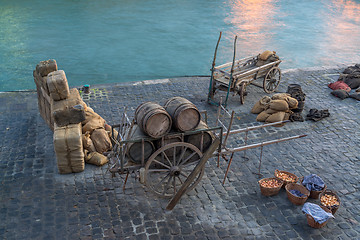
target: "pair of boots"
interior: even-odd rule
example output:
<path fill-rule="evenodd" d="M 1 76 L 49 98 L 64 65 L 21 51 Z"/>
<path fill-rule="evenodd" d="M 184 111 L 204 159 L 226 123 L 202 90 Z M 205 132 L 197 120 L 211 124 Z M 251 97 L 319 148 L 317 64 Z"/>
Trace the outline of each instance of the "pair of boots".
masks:
<path fill-rule="evenodd" d="M 318 121 L 326 117 L 329 117 L 330 115 L 329 111 L 328 110 L 328 109 L 321 110 L 315 109 L 310 109 L 309 113 L 307 115 L 306 120 L 309 120 Z"/>

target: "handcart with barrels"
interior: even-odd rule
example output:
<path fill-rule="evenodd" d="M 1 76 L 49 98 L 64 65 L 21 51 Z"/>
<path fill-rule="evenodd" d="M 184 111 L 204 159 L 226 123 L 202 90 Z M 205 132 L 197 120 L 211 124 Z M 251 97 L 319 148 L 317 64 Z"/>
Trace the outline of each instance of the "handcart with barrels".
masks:
<path fill-rule="evenodd" d="M 243 129 L 232 129 L 235 116 L 234 110 L 231 114 L 220 103 L 217 115 L 216 126 L 210 128 L 207 124 L 207 113 L 198 111 L 195 105 L 186 99 L 175 97 L 168 100 L 163 107 L 153 102 L 147 102 L 142 104 L 136 109 L 134 118 L 131 122 L 125 110 L 122 116 L 120 124 L 112 125 L 112 140 L 114 144 L 110 157 L 111 161 L 109 171 L 114 175 L 126 174 L 123 186 L 124 190 L 129 174 L 137 172 L 141 181 L 157 196 L 171 199 L 166 208 L 169 210 L 173 209 L 182 196 L 196 187 L 201 180 L 204 174 L 205 165 L 209 158 L 217 156 L 219 166 L 220 156 L 229 163 L 225 174 L 224 183 L 233 159 L 234 153 L 247 150 L 261 146 L 261 153 L 264 146 L 303 137 L 306 135 L 300 135 L 253 144 L 247 145 L 247 132 L 260 128 L 274 126 L 285 123 L 286 121 L 250 127 Z M 237 133 L 245 133 L 245 142 L 244 146 L 233 148 L 227 146 L 230 136 Z M 260 155 L 259 173 L 260 175 L 261 159 Z M 225 119 L 227 115 L 228 125 Z"/>
<path fill-rule="evenodd" d="M 207 125 L 207 117 L 206 112 L 200 113 L 194 104 L 186 99 L 178 97 L 175 97 L 168 100 L 163 107 L 153 102 L 146 102 L 142 104 L 136 109 L 134 119 L 130 120 L 126 112 L 123 113 L 120 124 L 112 125 L 112 140 L 114 144 L 110 158 L 112 163 L 109 170 L 113 175 L 117 174 L 126 174 L 123 189 L 130 173 L 138 172 L 140 180 L 144 182 L 149 189 L 157 196 L 165 198 L 172 198 L 172 203 L 168 205 L 167 209 L 172 209 L 183 194 L 188 192 L 195 188 L 203 176 L 206 162 L 220 146 L 222 131 L 222 127 L 209 128 Z"/>
<path fill-rule="evenodd" d="M 226 91 L 226 96 L 222 104 L 226 107 L 230 91 L 235 95 L 238 94 L 240 97 L 240 103 L 244 104 L 247 93 L 246 89 L 249 84 L 257 85 L 252 82 L 258 79 L 263 79 L 262 87 L 266 93 L 271 93 L 275 91 L 280 83 L 281 79 L 281 71 L 279 67 L 281 61 L 275 53 L 276 52 L 267 51 L 256 56 L 247 57 L 236 61 L 236 45 L 237 37 L 235 35 L 233 59 L 232 61 L 218 66 L 215 66 L 217 52 L 222 33 L 220 32 L 219 38 L 216 46 L 212 65 L 208 96 L 208 103 L 219 106 L 219 101 L 214 99 L 214 95 L 219 91 Z"/>

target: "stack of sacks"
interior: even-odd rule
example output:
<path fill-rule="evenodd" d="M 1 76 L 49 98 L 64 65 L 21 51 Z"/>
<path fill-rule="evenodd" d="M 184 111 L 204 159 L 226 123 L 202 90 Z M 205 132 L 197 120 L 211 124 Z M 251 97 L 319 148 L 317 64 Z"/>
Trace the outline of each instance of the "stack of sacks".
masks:
<path fill-rule="evenodd" d="M 343 74 L 340 74 L 338 81 L 344 81 L 351 89 L 355 89 L 360 87 L 360 64 L 356 64 L 356 65 L 346 68 L 343 72 Z"/>
<path fill-rule="evenodd" d="M 82 123 L 82 129 L 84 146 L 85 160 L 88 163 L 96 165 L 101 166 L 108 162 L 108 159 L 102 154 L 112 149 L 112 144 L 110 138 L 111 131 L 111 126 L 107 125 L 105 120 L 90 107 L 85 107 L 85 119 Z M 106 126 L 110 127 L 107 132 L 105 128 Z"/>
<path fill-rule="evenodd" d="M 97 114 L 83 102 L 77 88 L 69 89 L 68 83 L 64 70 L 57 70 L 57 65 L 55 60 L 47 60 L 39 63 L 33 73 L 35 82 L 37 87 L 39 110 L 41 115 L 49 126 L 54 132 L 53 140 L 59 173 L 63 174 L 83 171 L 85 166 L 84 161 L 100 166 L 108 162 L 108 158 L 101 154 L 112 149 L 112 146 L 109 135 L 112 131 L 109 125 L 107 131 L 105 130 L 106 126 L 105 120 Z"/>
<path fill-rule="evenodd" d="M 275 51 L 271 51 L 267 50 L 262 53 L 258 55 L 258 60 L 256 64 L 257 67 L 259 67 L 272 62 L 280 60 L 279 59 L 279 57 L 277 56 Z"/>
<path fill-rule="evenodd" d="M 262 97 L 252 108 L 251 112 L 258 115 L 256 120 L 260 122 L 272 123 L 287 120 L 289 120 L 290 114 L 292 113 L 291 109 L 296 109 L 298 105 L 298 101 L 290 96 L 289 94 L 285 93 L 277 93 L 279 94 L 274 94 L 271 98 L 267 96 Z M 283 124 L 279 124 L 279 126 L 283 126 Z"/>
<path fill-rule="evenodd" d="M 59 127 L 55 123 L 53 140 L 54 144 L 54 149 L 56 154 L 57 162 L 59 173 L 63 174 L 81 172 L 85 169 L 83 146 L 81 135 L 81 124 L 79 123 L 77 124 L 71 124 L 63 127 Z"/>
<path fill-rule="evenodd" d="M 356 100 L 360 100 L 360 94 L 356 93 L 359 91 L 360 87 L 360 64 L 357 64 L 353 66 L 347 67 L 344 71 L 342 75 L 341 73 L 337 82 L 332 83 L 328 84 L 329 88 L 335 90 L 331 92 L 331 94 L 343 100 L 346 98 L 350 97 L 356 99 Z M 355 93 L 350 93 L 352 89 L 355 89 L 358 88 Z"/>
<path fill-rule="evenodd" d="M 47 75 L 52 72 L 58 70 L 57 64 L 55 60 L 51 59 L 50 60 L 42 61 L 38 64 L 37 64 L 36 68 L 33 72 L 34 81 L 36 85 L 38 100 L 38 105 L 40 114 L 51 130 L 54 131 L 54 121 L 51 113 L 50 100 L 50 94 L 47 83 Z"/>
<path fill-rule="evenodd" d="M 54 148 L 56 156 L 59 173 L 64 174 L 83 171 L 85 166 L 84 161 L 84 156 L 82 138 L 82 130 L 81 123 L 85 118 L 85 114 L 84 109 L 86 105 L 82 100 L 78 91 L 76 88 L 70 90 L 64 70 L 58 70 L 52 72 L 47 75 L 47 87 L 49 91 L 50 101 L 50 108 L 54 124 L 54 137 L 53 135 Z"/>

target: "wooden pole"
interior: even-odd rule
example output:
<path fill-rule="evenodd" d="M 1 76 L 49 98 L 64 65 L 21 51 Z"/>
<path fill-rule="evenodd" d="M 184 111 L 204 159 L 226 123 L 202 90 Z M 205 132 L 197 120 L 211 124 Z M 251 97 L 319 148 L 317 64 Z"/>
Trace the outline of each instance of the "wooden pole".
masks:
<path fill-rule="evenodd" d="M 218 47 L 221 39 L 222 34 L 221 30 L 219 36 L 215 50 L 214 55 L 211 71 L 211 75 L 209 89 L 208 98 L 208 102 L 210 102 L 210 101 L 213 97 L 213 90 L 215 83 L 213 78 L 215 66 L 216 59 Z"/>
<path fill-rule="evenodd" d="M 202 157 L 197 165 L 193 170 L 187 179 L 167 205 L 166 210 L 172 210 L 190 185 L 198 175 L 202 169 L 209 158 L 212 157 L 213 153 L 219 145 L 220 141 L 217 137 L 214 142 Z"/>

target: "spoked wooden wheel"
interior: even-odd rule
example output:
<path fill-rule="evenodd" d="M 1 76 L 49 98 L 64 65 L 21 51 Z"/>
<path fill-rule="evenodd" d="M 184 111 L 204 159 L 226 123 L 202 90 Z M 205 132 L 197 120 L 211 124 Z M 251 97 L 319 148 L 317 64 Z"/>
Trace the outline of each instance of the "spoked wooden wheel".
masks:
<path fill-rule="evenodd" d="M 240 103 L 243 104 L 244 104 L 245 100 L 245 96 L 247 95 L 246 92 L 246 83 L 243 83 L 240 85 L 239 92 L 238 91 L 240 98 Z"/>
<path fill-rule="evenodd" d="M 264 79 L 263 84 L 263 88 L 266 93 L 271 93 L 275 91 L 280 83 L 281 79 L 281 72 L 280 68 L 276 67 L 272 67 L 267 73 Z"/>
<path fill-rule="evenodd" d="M 177 142 L 175 143 L 168 144 L 158 150 L 150 156 L 145 166 L 145 182 L 148 188 L 157 195 L 161 197 L 168 198 L 173 197 L 183 184 L 200 161 L 202 154 L 198 148 L 191 144 L 183 142 Z M 188 188 L 186 192 L 191 191 L 200 181 L 204 173 L 204 167 L 200 172 Z M 174 154 L 170 157 L 165 152 L 173 151 Z"/>

